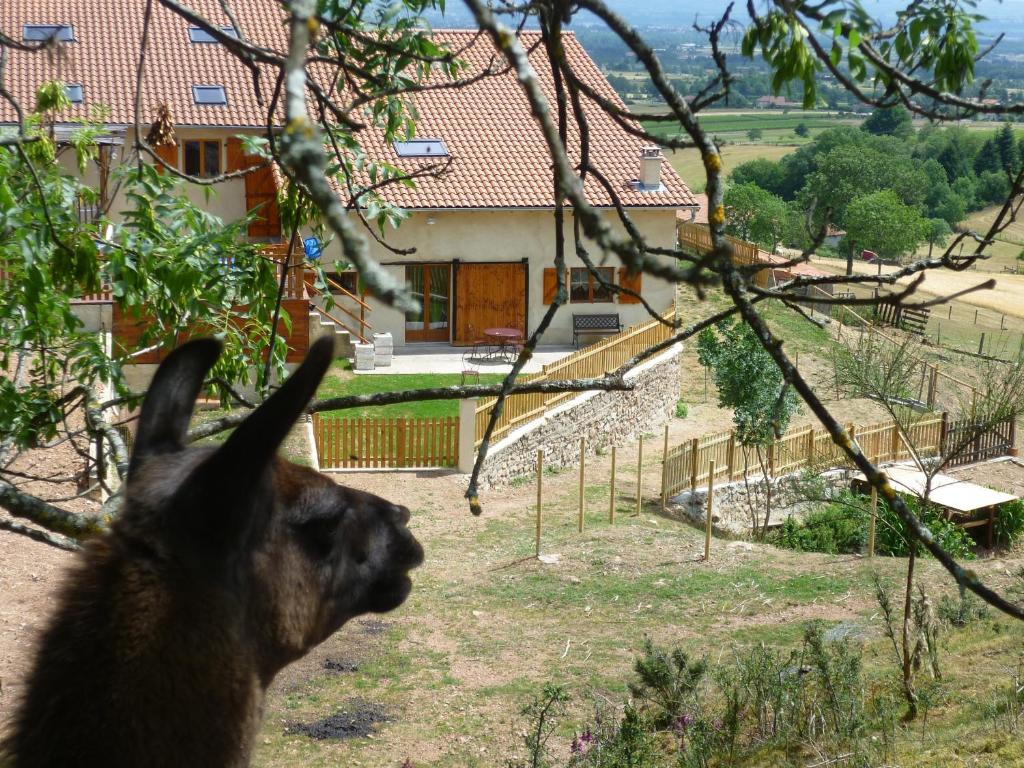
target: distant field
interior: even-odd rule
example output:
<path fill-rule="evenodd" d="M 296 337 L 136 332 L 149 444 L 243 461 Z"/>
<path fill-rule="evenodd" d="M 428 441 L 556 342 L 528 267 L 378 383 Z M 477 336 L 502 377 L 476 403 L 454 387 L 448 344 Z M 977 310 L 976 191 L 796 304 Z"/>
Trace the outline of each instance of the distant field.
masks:
<path fill-rule="evenodd" d="M 825 129 L 839 125 L 859 125 L 861 119 L 827 112 L 794 110 L 790 111 L 757 110 L 748 112 L 716 111 L 701 113 L 700 118 L 701 125 L 719 139 L 728 142 L 747 142 L 747 132 L 753 129 L 759 129 L 763 132 L 761 143 L 776 144 L 800 144 L 808 142 Z M 648 131 L 660 136 L 671 136 L 679 133 L 678 126 L 647 122 L 643 125 Z M 793 130 L 802 123 L 807 126 L 809 133 L 807 137 L 798 137 Z"/>
<path fill-rule="evenodd" d="M 749 160 L 763 157 L 772 160 L 777 160 L 794 151 L 797 147 L 765 144 L 734 144 L 722 146 L 721 152 L 725 166 L 725 175 L 738 165 Z M 704 191 L 706 183 L 703 165 L 699 152 L 695 149 L 667 153 L 668 160 L 681 176 L 691 190 L 698 193 Z"/>

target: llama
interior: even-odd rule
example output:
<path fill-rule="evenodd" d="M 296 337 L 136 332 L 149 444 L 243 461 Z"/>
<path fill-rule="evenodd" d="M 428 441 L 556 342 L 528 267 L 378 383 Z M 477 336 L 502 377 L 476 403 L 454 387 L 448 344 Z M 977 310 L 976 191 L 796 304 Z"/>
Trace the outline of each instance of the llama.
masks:
<path fill-rule="evenodd" d="M 315 343 L 301 367 L 218 447 L 184 447 L 192 407 L 206 375 L 220 353 L 220 344 L 209 339 L 191 342 L 174 351 L 158 369 L 142 408 L 136 442 L 129 464 L 123 511 L 107 534 L 89 543 L 64 589 L 55 617 L 44 635 L 0 762 L 13 768 L 92 766 L 118 767 L 231 768 L 249 765 L 266 690 L 276 674 L 360 613 L 391 611 L 403 602 L 412 587 L 407 573 L 421 563 L 424 551 L 406 527 L 410 512 L 378 497 L 338 485 L 324 475 L 276 457 L 277 449 L 312 397 L 334 354 L 331 340 Z"/>

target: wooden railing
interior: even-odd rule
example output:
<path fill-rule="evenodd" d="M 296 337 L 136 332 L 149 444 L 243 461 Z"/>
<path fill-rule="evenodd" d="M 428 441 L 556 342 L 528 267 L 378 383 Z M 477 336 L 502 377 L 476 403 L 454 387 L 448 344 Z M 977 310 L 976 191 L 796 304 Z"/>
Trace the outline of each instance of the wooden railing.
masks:
<path fill-rule="evenodd" d="M 755 245 L 726 234 L 725 240 L 731 246 L 733 262 L 741 266 L 764 264 L 765 269 L 757 271 L 752 277 L 753 281 L 760 287 L 767 287 L 771 265 L 762 259 L 760 249 Z M 688 222 L 679 222 L 677 226 L 677 234 L 679 246 L 690 249 L 699 255 L 704 255 L 714 250 L 709 228 L 705 225 Z"/>
<path fill-rule="evenodd" d="M 669 449 L 663 464 L 662 490 L 665 494 L 672 495 L 686 488 L 693 490 L 708 484 L 710 464 L 714 460 L 714 482 L 734 482 L 752 475 L 761 476 L 764 467 L 771 477 L 777 477 L 806 468 L 832 468 L 852 466 L 845 455 L 825 430 L 808 426 L 790 428 L 782 437 L 763 449 L 760 458 L 754 448 L 745 448 L 737 440 L 734 431 L 716 433 L 693 439 Z M 891 420 L 862 426 L 849 423 L 846 428 L 867 458 L 877 464 L 911 459 L 912 454 L 895 422 Z M 921 457 L 938 455 L 947 427 L 947 415 L 943 413 L 926 417 L 906 427 L 910 442 Z"/>
<path fill-rule="evenodd" d="M 304 277 L 305 267 L 301 256 L 302 251 L 296 248 L 291 258 L 293 262 L 287 265 L 288 273 L 286 277 L 284 298 L 289 299 L 307 298 Z M 267 257 L 275 261 L 276 273 L 278 280 L 281 275 L 281 269 L 285 267 L 285 262 L 288 257 L 288 245 L 284 243 L 275 243 L 261 246 L 262 253 Z"/>
<path fill-rule="evenodd" d="M 322 469 L 369 468 L 453 467 L 458 465 L 459 421 L 457 417 L 435 418 L 341 418 L 317 414 L 313 415 L 314 435 L 319 464 Z"/>
<path fill-rule="evenodd" d="M 620 333 L 579 350 L 568 356 L 542 368 L 541 373 L 522 375 L 516 380 L 521 383 L 598 377 L 615 370 L 632 357 L 652 345 L 671 338 L 675 316 L 675 309 L 669 309 L 660 316 L 663 321 L 651 320 L 633 326 Z M 507 398 L 492 436 L 496 441 L 515 428 L 544 415 L 546 411 L 571 398 L 580 396 L 578 392 L 562 393 L 536 393 L 513 395 Z M 496 398 L 486 398 L 478 404 L 475 414 L 475 445 L 479 446 L 496 403 Z"/>
<path fill-rule="evenodd" d="M 348 324 L 332 315 L 325 309 L 311 302 L 312 308 L 343 328 L 363 343 L 367 343 L 367 332 L 372 331 L 372 327 L 365 319 L 365 309 L 358 315 L 343 305 L 335 302 L 334 307 L 351 317 L 360 330 L 354 331 Z M 306 290 L 314 297 L 324 297 L 324 293 L 313 285 L 313 275 L 310 271 L 305 278 Z M 369 308 L 366 304 L 333 281 L 328 280 L 329 283 L 338 287 L 348 296 L 354 298 L 364 307 Z"/>

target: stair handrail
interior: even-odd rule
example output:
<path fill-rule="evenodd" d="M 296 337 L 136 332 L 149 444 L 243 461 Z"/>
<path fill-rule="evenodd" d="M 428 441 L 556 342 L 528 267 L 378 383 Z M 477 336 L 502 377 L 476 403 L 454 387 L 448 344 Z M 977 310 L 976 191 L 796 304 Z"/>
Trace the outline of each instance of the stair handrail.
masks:
<path fill-rule="evenodd" d="M 326 283 L 338 289 L 341 294 L 352 300 L 366 311 L 372 311 L 372 307 L 353 293 L 335 281 L 325 275 L 323 276 Z"/>
<path fill-rule="evenodd" d="M 349 332 L 353 334 L 363 343 L 367 343 L 365 335 L 366 330 L 372 331 L 374 327 L 362 318 L 358 316 L 346 307 L 340 304 L 335 304 L 336 307 L 348 315 L 359 324 L 360 331 L 354 331 L 345 323 L 335 318 L 331 315 L 326 310 L 311 302 L 310 306 L 314 308 Z M 307 282 L 306 285 L 307 289 L 318 296 L 323 296 L 323 292 L 318 289 L 313 285 Z"/>

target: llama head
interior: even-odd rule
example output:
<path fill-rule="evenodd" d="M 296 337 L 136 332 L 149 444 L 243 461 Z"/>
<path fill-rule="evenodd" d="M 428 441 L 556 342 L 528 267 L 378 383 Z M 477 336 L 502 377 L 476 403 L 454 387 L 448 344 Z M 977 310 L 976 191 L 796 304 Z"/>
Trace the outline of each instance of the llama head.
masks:
<path fill-rule="evenodd" d="M 184 447 L 188 425 L 204 377 L 220 353 L 220 345 L 211 339 L 190 342 L 172 353 L 158 369 L 143 405 L 129 469 L 123 513 L 113 527 L 113 536 L 129 550 L 155 561 L 174 601 L 196 601 L 196 611 L 215 605 L 231 635 L 241 636 L 265 680 L 331 634 L 347 620 L 362 613 L 390 611 L 404 601 L 411 587 L 408 572 L 422 562 L 422 549 L 407 528 L 408 510 L 375 496 L 340 486 L 324 475 L 276 457 L 277 450 L 309 402 L 334 356 L 330 339 L 314 343 L 304 363 L 218 447 Z"/>

